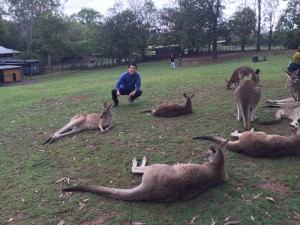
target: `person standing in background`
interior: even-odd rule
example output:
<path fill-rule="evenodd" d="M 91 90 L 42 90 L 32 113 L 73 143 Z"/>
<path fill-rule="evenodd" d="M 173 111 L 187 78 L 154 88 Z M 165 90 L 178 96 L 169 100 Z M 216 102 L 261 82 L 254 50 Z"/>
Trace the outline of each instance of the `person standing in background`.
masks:
<path fill-rule="evenodd" d="M 181 68 L 181 65 L 182 57 L 181 53 L 179 53 L 178 58 L 178 67 Z"/>
<path fill-rule="evenodd" d="M 170 54 L 170 62 L 172 71 L 174 69 L 176 69 L 175 62 L 175 58 L 173 54 Z"/>

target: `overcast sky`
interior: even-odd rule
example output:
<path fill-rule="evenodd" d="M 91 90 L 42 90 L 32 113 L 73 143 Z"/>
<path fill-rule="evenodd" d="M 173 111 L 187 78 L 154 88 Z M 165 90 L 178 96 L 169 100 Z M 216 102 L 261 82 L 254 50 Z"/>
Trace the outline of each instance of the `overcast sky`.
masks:
<path fill-rule="evenodd" d="M 104 15 L 106 15 L 106 13 L 107 9 L 112 8 L 115 3 L 115 1 L 113 0 L 90 0 L 86 1 L 80 0 L 69 0 L 65 3 L 62 2 L 64 2 L 63 0 L 61 1 L 64 6 L 64 12 L 66 15 L 70 15 L 74 13 L 78 13 L 82 8 L 92 8 Z M 162 7 L 163 5 L 168 4 L 169 4 L 170 0 L 153 0 L 157 9 L 163 8 Z M 123 3 L 126 4 L 126 0 L 123 0 Z"/>

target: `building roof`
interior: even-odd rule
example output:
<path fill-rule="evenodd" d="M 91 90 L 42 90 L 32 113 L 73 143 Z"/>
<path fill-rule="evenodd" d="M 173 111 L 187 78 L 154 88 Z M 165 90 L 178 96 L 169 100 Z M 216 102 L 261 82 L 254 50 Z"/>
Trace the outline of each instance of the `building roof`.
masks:
<path fill-rule="evenodd" d="M 0 70 L 10 69 L 21 68 L 21 66 L 7 65 L 2 65 L 4 66 L 0 66 Z"/>
<path fill-rule="evenodd" d="M 0 46 L 0 55 L 3 54 L 10 54 L 19 53 L 21 52 L 13 49 L 10 49 Z"/>

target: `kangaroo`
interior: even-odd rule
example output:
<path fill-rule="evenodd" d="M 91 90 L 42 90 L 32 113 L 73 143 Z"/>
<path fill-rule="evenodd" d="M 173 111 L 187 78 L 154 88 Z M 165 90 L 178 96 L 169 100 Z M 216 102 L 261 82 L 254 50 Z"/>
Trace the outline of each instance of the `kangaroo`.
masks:
<path fill-rule="evenodd" d="M 258 81 L 258 76 L 254 74 L 251 75 L 251 80 L 247 80 L 242 82 L 241 85 L 236 88 L 235 93 L 235 99 L 237 107 L 237 120 L 240 121 L 242 114 L 244 125 L 245 130 L 250 130 L 250 120 L 253 121 L 257 119 L 256 113 L 256 109 L 258 104 L 260 100 L 260 88 L 258 85 L 259 79 Z M 250 114 L 252 110 L 252 115 L 250 119 Z"/>
<path fill-rule="evenodd" d="M 299 102 L 300 100 L 300 81 L 298 76 L 297 75 L 299 71 L 299 69 L 293 72 L 293 73 L 286 71 L 285 72 L 288 76 L 287 75 L 287 80 L 286 85 L 288 89 L 291 93 L 291 94 L 295 101 Z"/>
<path fill-rule="evenodd" d="M 114 120 L 113 116 L 111 112 L 111 108 L 112 104 L 108 105 L 105 101 L 104 106 L 104 108 L 101 114 L 98 113 L 88 114 L 83 113 L 75 115 L 76 116 L 72 117 L 68 124 L 67 124 L 62 128 L 58 131 L 56 132 L 43 143 L 43 145 L 49 143 L 49 144 L 58 139 L 61 137 L 74 133 L 76 133 L 85 130 L 97 129 L 99 128 L 100 129 L 102 133 L 107 131 L 114 126 Z"/>
<path fill-rule="evenodd" d="M 258 76 L 259 76 L 260 70 L 258 69 L 257 68 L 254 72 L 252 68 L 244 66 L 241 66 L 234 70 L 234 71 L 229 81 L 225 78 L 225 80 L 227 84 L 227 90 L 230 90 L 233 83 L 235 86 L 235 87 L 239 86 L 240 83 L 243 78 L 250 75 L 255 74 Z"/>
<path fill-rule="evenodd" d="M 292 126 L 296 127 L 299 125 L 298 121 L 300 118 L 300 102 L 296 102 L 292 99 L 294 101 L 285 103 L 280 103 L 270 104 L 265 107 L 279 107 L 279 108 L 276 112 L 274 118 L 270 121 L 263 122 L 259 122 L 259 124 L 264 125 L 268 125 L 275 124 L 280 122 L 282 118 L 287 118 L 293 121 L 289 124 Z"/>
<path fill-rule="evenodd" d="M 164 164 L 154 164 L 150 166 L 146 166 L 146 157 L 143 158 L 141 166 L 138 168 L 136 159 L 134 158 L 132 162 L 132 173 L 139 173 L 143 174 L 142 181 L 139 186 L 129 189 L 123 189 L 111 188 L 94 185 L 89 185 L 75 186 L 63 189 L 62 191 L 67 192 L 73 191 L 90 192 L 101 195 L 105 197 L 128 201 L 140 201 L 163 202 L 167 202 L 184 201 L 194 199 L 203 192 L 214 186 L 220 182 L 228 179 L 224 164 L 224 156 L 222 151 L 226 149 L 227 141 L 222 143 L 215 149 L 213 148 L 207 151 L 205 155 L 203 156 L 206 162 L 202 165 L 196 164 L 178 164 L 171 166 Z"/>
<path fill-rule="evenodd" d="M 246 131 L 242 133 L 235 131 L 230 135 L 239 139 L 237 141 L 228 141 L 227 149 L 238 153 L 242 153 L 253 157 L 264 158 L 273 158 L 293 156 L 300 156 L 300 129 L 298 124 L 297 128 L 296 134 L 288 137 L 277 135 L 268 135 L 263 132 L 257 132 L 252 129 L 250 131 Z M 217 143 L 221 143 L 227 139 L 216 136 L 197 136 L 192 138 L 195 139 L 209 140 Z M 297 123 L 300 124 L 299 118 Z"/>
<path fill-rule="evenodd" d="M 149 110 L 143 111 L 140 113 L 151 112 L 153 116 L 162 117 L 173 117 L 180 116 L 193 113 L 192 112 L 192 103 L 191 99 L 194 95 L 194 93 L 190 95 L 188 95 L 185 93 L 182 95 L 186 98 L 186 102 L 185 105 L 175 104 L 169 104 L 163 103 L 165 104 L 161 104 L 154 110 Z"/>

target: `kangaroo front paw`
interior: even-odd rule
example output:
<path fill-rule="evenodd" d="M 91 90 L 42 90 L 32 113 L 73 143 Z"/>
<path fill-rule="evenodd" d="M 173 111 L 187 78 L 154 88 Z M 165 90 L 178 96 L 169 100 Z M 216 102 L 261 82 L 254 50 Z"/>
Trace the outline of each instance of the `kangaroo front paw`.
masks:
<path fill-rule="evenodd" d="M 235 130 L 235 131 L 231 133 L 231 135 L 232 137 L 236 137 L 240 134 L 238 130 Z"/>
<path fill-rule="evenodd" d="M 137 161 L 135 156 L 132 161 L 132 166 L 135 167 L 137 166 Z"/>
<path fill-rule="evenodd" d="M 258 119 L 258 116 L 253 117 L 255 118 L 251 118 L 251 122 L 252 122 Z"/>

